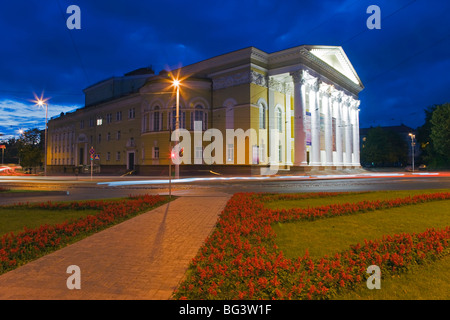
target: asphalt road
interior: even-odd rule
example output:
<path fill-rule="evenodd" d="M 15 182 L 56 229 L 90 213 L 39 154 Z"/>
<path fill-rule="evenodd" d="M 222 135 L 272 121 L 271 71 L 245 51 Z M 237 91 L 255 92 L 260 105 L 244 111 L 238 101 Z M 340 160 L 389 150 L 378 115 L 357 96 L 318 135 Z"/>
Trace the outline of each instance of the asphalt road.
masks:
<path fill-rule="evenodd" d="M 201 179 L 189 179 L 176 183 L 172 179 L 170 193 L 174 195 L 187 196 L 202 196 L 222 194 L 233 194 L 237 192 L 270 192 L 274 193 L 283 192 L 289 193 L 294 192 L 320 192 L 395 190 L 438 189 L 450 189 L 450 174 L 430 175 L 388 174 L 387 175 L 365 176 L 356 175 L 336 176 L 331 175 L 325 176 L 253 178 L 244 177 L 240 178 L 219 178 L 215 180 Z M 72 177 L 4 177 L 0 178 L 0 186 L 13 189 L 57 191 L 65 191 L 65 194 L 46 194 L 41 196 L 29 194 L 22 196 L 0 196 L 0 204 L 9 204 L 23 202 L 100 199 L 148 193 L 153 194 L 169 194 L 169 185 L 167 181 L 150 179 L 146 177 L 94 177 L 91 181 L 89 177 L 80 178 Z"/>

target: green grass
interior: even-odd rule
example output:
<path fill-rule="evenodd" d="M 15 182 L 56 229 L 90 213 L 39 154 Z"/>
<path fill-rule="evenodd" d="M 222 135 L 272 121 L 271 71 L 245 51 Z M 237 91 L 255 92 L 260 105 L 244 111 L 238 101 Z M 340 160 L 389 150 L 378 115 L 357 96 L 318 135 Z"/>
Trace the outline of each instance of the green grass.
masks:
<path fill-rule="evenodd" d="M 432 189 L 428 190 L 412 190 L 390 191 L 379 191 L 355 193 L 345 193 L 330 197 L 310 199 L 288 200 L 280 200 L 266 203 L 266 207 L 272 209 L 285 209 L 300 208 L 315 207 L 324 205 L 346 203 L 353 203 L 366 200 L 370 201 L 373 200 L 386 200 L 405 197 L 420 194 L 442 192 L 450 192 L 450 189 Z"/>
<path fill-rule="evenodd" d="M 369 290 L 365 283 L 353 291 L 349 291 L 343 292 L 334 297 L 335 300 L 450 300 L 450 256 L 446 256 L 439 260 L 425 265 L 415 266 L 406 273 L 393 277 L 388 278 L 381 276 L 381 287 L 379 290 L 375 289 Z"/>
<path fill-rule="evenodd" d="M 304 255 L 307 249 L 312 258 L 319 258 L 325 255 L 331 256 L 335 253 L 349 249 L 352 244 L 359 243 L 363 244 L 365 239 L 377 239 L 389 234 L 421 232 L 428 228 L 442 228 L 450 225 L 450 200 L 444 200 L 420 204 L 356 214 L 352 215 L 307 221 L 300 221 L 274 224 L 273 228 L 277 235 L 275 241 L 278 246 L 288 258 L 295 258 Z M 340 293 L 335 299 L 343 300 L 348 299 L 388 300 L 403 299 L 411 300 L 432 299 L 450 299 L 450 255 L 430 264 L 419 266 L 415 266 L 408 272 L 394 278 L 382 278 L 380 290 L 370 290 L 364 285 L 354 291 Z M 449 192 L 449 188 L 444 190 L 387 191 L 356 194 L 348 194 L 316 199 L 291 200 L 285 201 L 281 200 L 267 203 L 267 207 L 274 208 L 311 207 L 335 203 L 356 202 L 365 200 L 388 199 L 403 197 L 410 195 L 436 192 L 440 191 Z"/>
<path fill-rule="evenodd" d="M 95 215 L 99 213 L 99 210 L 90 209 L 74 210 L 70 209 L 60 210 L 53 210 L 34 208 L 33 209 L 17 206 L 12 207 L 7 205 L 8 206 L 0 206 L 0 237 L 5 234 L 12 232 L 17 233 L 23 231 L 24 227 L 31 228 L 37 228 L 45 224 L 52 225 L 65 222 L 66 221 L 73 221 L 91 215 Z M 114 202 L 123 200 L 124 198 L 117 198 L 100 199 L 100 201 Z M 74 201 L 60 201 L 57 203 L 70 203 Z M 85 200 L 83 201 L 77 201 L 80 203 L 92 201 L 90 200 Z M 172 196 L 172 200 L 176 198 Z"/>
<path fill-rule="evenodd" d="M 94 215 L 98 213 L 98 210 L 58 210 L 38 209 L 22 208 L 18 207 L 14 208 L 0 207 L 0 237 L 5 234 L 11 232 L 17 233 L 23 231 L 24 227 L 31 228 L 37 228 L 42 225 L 46 224 L 51 225 L 61 223 L 65 221 L 78 219 L 90 215 Z"/>
<path fill-rule="evenodd" d="M 429 228 L 440 228 L 450 225 L 450 200 L 445 200 L 434 202 L 381 210 L 345 216 L 309 221 L 300 221 L 288 223 L 280 223 L 273 226 L 277 235 L 276 243 L 289 259 L 304 255 L 307 248 L 312 258 L 319 258 L 325 255 L 329 256 L 341 251 L 349 249 L 349 244 L 364 243 L 364 240 L 379 239 L 384 235 L 402 233 L 422 232 Z"/>

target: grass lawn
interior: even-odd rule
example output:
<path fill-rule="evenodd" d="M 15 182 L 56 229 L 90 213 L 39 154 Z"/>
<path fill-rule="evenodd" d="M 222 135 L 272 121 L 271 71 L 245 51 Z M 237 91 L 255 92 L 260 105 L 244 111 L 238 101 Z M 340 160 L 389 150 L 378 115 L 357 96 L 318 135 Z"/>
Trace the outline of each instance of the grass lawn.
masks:
<path fill-rule="evenodd" d="M 319 258 L 325 255 L 330 256 L 337 252 L 349 249 L 350 244 L 364 243 L 365 239 L 369 240 L 382 238 L 383 235 L 402 233 L 422 232 L 429 228 L 441 228 L 450 225 L 450 200 L 436 201 L 435 202 L 381 210 L 346 216 L 336 217 L 306 222 L 302 221 L 276 224 L 273 227 L 277 235 L 276 243 L 289 259 L 304 255 L 307 248 L 312 258 Z"/>
<path fill-rule="evenodd" d="M 53 210 L 33 208 L 34 209 L 17 207 L 16 208 L 0 207 L 0 237 L 5 234 L 11 232 L 17 233 L 23 231 L 24 227 L 30 228 L 37 228 L 42 225 L 46 224 L 51 225 L 74 220 L 90 215 L 94 215 L 98 213 L 98 210 Z"/>
<path fill-rule="evenodd" d="M 300 221 L 274 224 L 273 228 L 276 233 L 276 243 L 287 258 L 295 258 L 304 255 L 307 249 L 313 259 L 322 257 L 326 255 L 331 256 L 337 252 L 348 250 L 350 245 L 359 243 L 363 244 L 365 239 L 370 240 L 381 238 L 385 235 L 404 233 L 422 232 L 429 228 L 442 228 L 450 225 L 450 200 L 442 200 L 428 203 L 413 205 L 346 216 L 336 217 L 311 221 Z M 450 299 L 450 257 L 448 256 L 427 266 L 416 266 L 409 272 L 393 279 L 382 279 L 382 290 L 369 290 L 365 285 L 359 290 L 338 296 L 337 299 Z M 267 207 L 276 208 L 313 207 L 335 203 L 356 202 L 365 200 L 390 199 L 411 195 L 443 191 L 448 192 L 448 190 L 438 190 L 388 191 L 341 195 L 323 198 L 285 201 L 279 200 L 267 203 Z"/>
<path fill-rule="evenodd" d="M 432 263 L 426 265 L 414 267 L 406 273 L 397 276 L 392 278 L 381 278 L 381 287 L 378 291 L 377 289 L 369 290 L 365 284 L 362 285 L 354 291 L 346 291 L 334 297 L 335 300 L 450 300 L 450 256 L 446 256 L 441 259 Z"/>
<path fill-rule="evenodd" d="M 450 192 L 450 189 L 430 189 L 428 190 L 412 190 L 390 191 L 376 191 L 372 192 L 348 193 L 339 194 L 335 196 L 330 196 L 323 198 L 302 199 L 296 200 L 280 200 L 266 203 L 266 207 L 273 209 L 279 209 L 284 208 L 284 209 L 313 207 L 332 204 L 353 203 L 368 200 L 366 201 L 381 200 L 386 200 L 422 194 L 441 192 Z"/>

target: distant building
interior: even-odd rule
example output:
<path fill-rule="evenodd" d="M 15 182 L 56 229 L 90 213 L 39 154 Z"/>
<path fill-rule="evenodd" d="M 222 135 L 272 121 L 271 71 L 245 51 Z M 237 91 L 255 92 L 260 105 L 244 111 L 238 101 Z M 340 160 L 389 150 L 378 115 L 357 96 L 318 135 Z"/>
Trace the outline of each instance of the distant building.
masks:
<path fill-rule="evenodd" d="M 358 94 L 363 88 L 361 81 L 341 47 L 305 45 L 273 53 L 268 53 L 251 47 L 214 57 L 171 72 L 182 79 L 179 104 L 179 127 L 190 134 L 190 148 L 184 151 L 180 172 L 244 172 L 258 174 L 260 168 L 276 165 L 278 169 L 303 171 L 312 169 L 360 167 L 359 104 Z M 123 173 L 132 170 L 144 175 L 167 175 L 170 153 L 170 136 L 175 128 L 176 112 L 176 100 L 169 73 L 165 71 L 155 74 L 153 70 L 144 68 L 99 82 L 85 89 L 85 106 L 71 113 L 67 113 L 49 121 L 48 166 L 55 172 L 69 172 L 90 164 L 90 149 L 100 159 L 93 162 L 104 173 Z M 222 133 L 221 149 L 210 150 L 212 138 L 207 138 L 214 132 Z M 226 135 L 231 132 L 238 136 Z"/>

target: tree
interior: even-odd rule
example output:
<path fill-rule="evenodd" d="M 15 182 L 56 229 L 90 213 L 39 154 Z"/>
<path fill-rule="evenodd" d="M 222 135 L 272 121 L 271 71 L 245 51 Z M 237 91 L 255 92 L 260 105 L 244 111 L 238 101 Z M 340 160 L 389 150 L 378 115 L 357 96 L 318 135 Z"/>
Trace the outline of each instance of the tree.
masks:
<path fill-rule="evenodd" d="M 40 166 L 43 162 L 43 149 L 42 144 L 43 140 L 41 131 L 38 129 L 30 129 L 32 130 L 25 131 L 22 136 L 19 140 L 18 150 L 18 154 L 20 159 L 20 163 L 22 167 L 31 167 Z"/>
<path fill-rule="evenodd" d="M 376 166 L 401 166 L 407 162 L 408 146 L 405 140 L 397 133 L 390 130 L 378 127 L 368 129 L 367 136 L 361 152 L 361 162 L 364 164 L 372 164 Z"/>
<path fill-rule="evenodd" d="M 425 163 L 429 167 L 434 169 L 448 167 L 450 166 L 450 121 L 449 110 L 450 108 L 448 103 L 441 105 L 434 105 L 425 109 L 425 122 L 422 126 L 418 128 L 417 141 L 421 150 L 421 162 Z"/>
<path fill-rule="evenodd" d="M 420 154 L 420 162 L 429 165 L 431 164 L 433 158 L 435 158 L 434 154 L 434 149 L 432 143 L 433 143 L 430 136 L 431 134 L 431 126 L 432 128 L 431 119 L 432 115 L 437 106 L 436 104 L 432 106 L 428 107 L 424 110 L 425 114 L 425 123 L 421 126 L 417 128 L 417 133 L 416 138 L 417 144 L 421 151 Z"/>
<path fill-rule="evenodd" d="M 436 152 L 441 155 L 448 165 L 450 158 L 450 104 L 448 103 L 441 105 L 437 106 L 436 110 L 433 113 L 431 119 L 431 124 L 432 124 L 430 137 L 431 137 Z"/>

